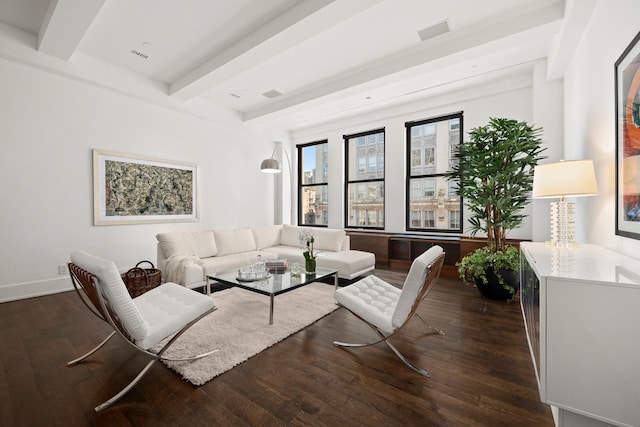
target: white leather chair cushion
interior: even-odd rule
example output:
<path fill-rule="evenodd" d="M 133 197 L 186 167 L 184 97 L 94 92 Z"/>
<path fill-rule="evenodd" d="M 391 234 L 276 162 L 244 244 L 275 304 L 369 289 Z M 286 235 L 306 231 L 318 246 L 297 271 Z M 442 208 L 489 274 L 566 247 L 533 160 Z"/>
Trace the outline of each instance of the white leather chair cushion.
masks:
<path fill-rule="evenodd" d="M 178 331 L 186 324 L 214 307 L 214 302 L 210 297 L 191 290 L 177 284 L 168 282 L 141 295 L 133 300 L 142 317 L 146 320 L 148 327 L 148 332 L 146 336 L 136 341 L 137 345 L 145 349 L 149 349 L 167 337 Z"/>
<path fill-rule="evenodd" d="M 438 246 L 434 246 L 428 250 L 414 260 L 412 264 L 409 272 L 406 278 L 402 289 L 402 293 L 392 318 L 393 327 L 397 328 L 403 325 L 409 314 L 417 296 L 423 287 L 428 273 L 428 267 L 435 259 L 443 253 L 442 247 Z"/>
<path fill-rule="evenodd" d="M 98 284 L 106 296 L 124 328 L 132 338 L 136 341 L 144 339 L 147 335 L 147 324 L 131 298 L 122 279 L 115 265 L 112 261 L 96 257 L 83 251 L 76 251 L 71 254 L 71 261 L 83 269 L 95 275 L 98 280 Z"/>
<path fill-rule="evenodd" d="M 375 276 L 370 275 L 348 286 L 338 289 L 334 294 L 336 301 L 381 330 L 387 333 L 392 333 L 394 329 L 391 320 L 400 296 L 401 290 L 391 285 Z"/>
<path fill-rule="evenodd" d="M 247 228 L 242 229 L 228 230 L 213 230 L 218 251 L 216 256 L 222 256 L 244 252 L 256 251 L 256 244 L 251 229 Z"/>
<path fill-rule="evenodd" d="M 281 226 L 277 225 L 271 226 L 251 227 L 254 238 L 257 250 L 261 250 L 267 248 L 279 245 L 280 241 Z"/>

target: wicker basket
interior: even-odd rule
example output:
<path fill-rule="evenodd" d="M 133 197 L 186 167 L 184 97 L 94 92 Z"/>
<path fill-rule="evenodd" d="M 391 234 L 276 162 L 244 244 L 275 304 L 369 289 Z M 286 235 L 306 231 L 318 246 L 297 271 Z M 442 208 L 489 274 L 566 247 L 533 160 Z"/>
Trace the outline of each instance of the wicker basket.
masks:
<path fill-rule="evenodd" d="M 134 298 L 160 285 L 161 281 L 161 271 L 155 268 L 154 264 L 149 261 L 140 261 L 137 265 L 121 275 L 124 282 L 132 298 Z M 151 268 L 141 268 L 140 265 L 144 263 L 150 264 Z"/>

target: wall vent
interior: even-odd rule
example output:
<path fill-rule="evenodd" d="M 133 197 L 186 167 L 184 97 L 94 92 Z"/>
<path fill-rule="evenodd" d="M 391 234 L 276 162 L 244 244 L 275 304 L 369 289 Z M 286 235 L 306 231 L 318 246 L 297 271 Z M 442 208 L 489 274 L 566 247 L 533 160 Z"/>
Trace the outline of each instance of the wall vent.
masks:
<path fill-rule="evenodd" d="M 442 34 L 446 33 L 450 31 L 449 22 L 446 20 L 436 24 L 418 31 L 418 34 L 422 42 Z"/>

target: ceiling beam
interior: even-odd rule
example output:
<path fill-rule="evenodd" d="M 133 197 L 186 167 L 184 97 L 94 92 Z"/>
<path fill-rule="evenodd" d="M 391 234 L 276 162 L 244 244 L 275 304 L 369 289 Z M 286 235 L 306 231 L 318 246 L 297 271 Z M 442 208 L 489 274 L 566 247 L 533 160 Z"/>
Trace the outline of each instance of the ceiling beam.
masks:
<path fill-rule="evenodd" d="M 305 0 L 234 44 L 218 55 L 192 70 L 171 84 L 168 91 L 171 96 L 184 100 L 188 100 L 233 77 L 299 44 L 332 26 L 345 20 L 382 1 L 383 0 L 352 0 L 346 1 L 324 0 Z"/>
<path fill-rule="evenodd" d="M 37 49 L 41 52 L 68 61 L 76 50 L 80 42 L 106 0 L 51 0 L 39 31 Z"/>
<path fill-rule="evenodd" d="M 592 15 L 598 0 L 567 0 L 565 10 L 565 18 L 562 24 L 560 32 L 551 47 L 549 54 L 547 76 L 547 80 L 554 80 L 562 78 L 579 44 L 583 34 Z"/>
<path fill-rule="evenodd" d="M 285 110 L 289 110 L 344 91 L 352 91 L 359 87 L 365 87 L 380 79 L 391 79 L 400 80 L 445 65 L 452 61 L 457 61 L 488 53 L 482 47 L 509 49 L 513 48 L 514 40 L 521 42 L 520 36 L 531 31 L 545 31 L 545 27 L 559 27 L 564 13 L 563 6 L 558 3 L 541 7 L 534 5 L 532 9 L 520 9 L 512 14 L 489 20 L 466 29 L 447 33 L 397 54 L 328 79 L 310 88 L 279 97 L 277 101 L 270 102 L 243 114 L 244 121 L 252 121 Z"/>

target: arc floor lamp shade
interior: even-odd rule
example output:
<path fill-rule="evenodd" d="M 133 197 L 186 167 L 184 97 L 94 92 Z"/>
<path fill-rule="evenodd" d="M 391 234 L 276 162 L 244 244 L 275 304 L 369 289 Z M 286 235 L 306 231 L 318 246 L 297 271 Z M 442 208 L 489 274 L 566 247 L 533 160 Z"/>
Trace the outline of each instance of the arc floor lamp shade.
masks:
<path fill-rule="evenodd" d="M 276 159 L 272 158 L 270 158 L 262 161 L 260 167 L 261 172 L 266 173 L 281 173 L 281 171 L 279 163 Z"/>

